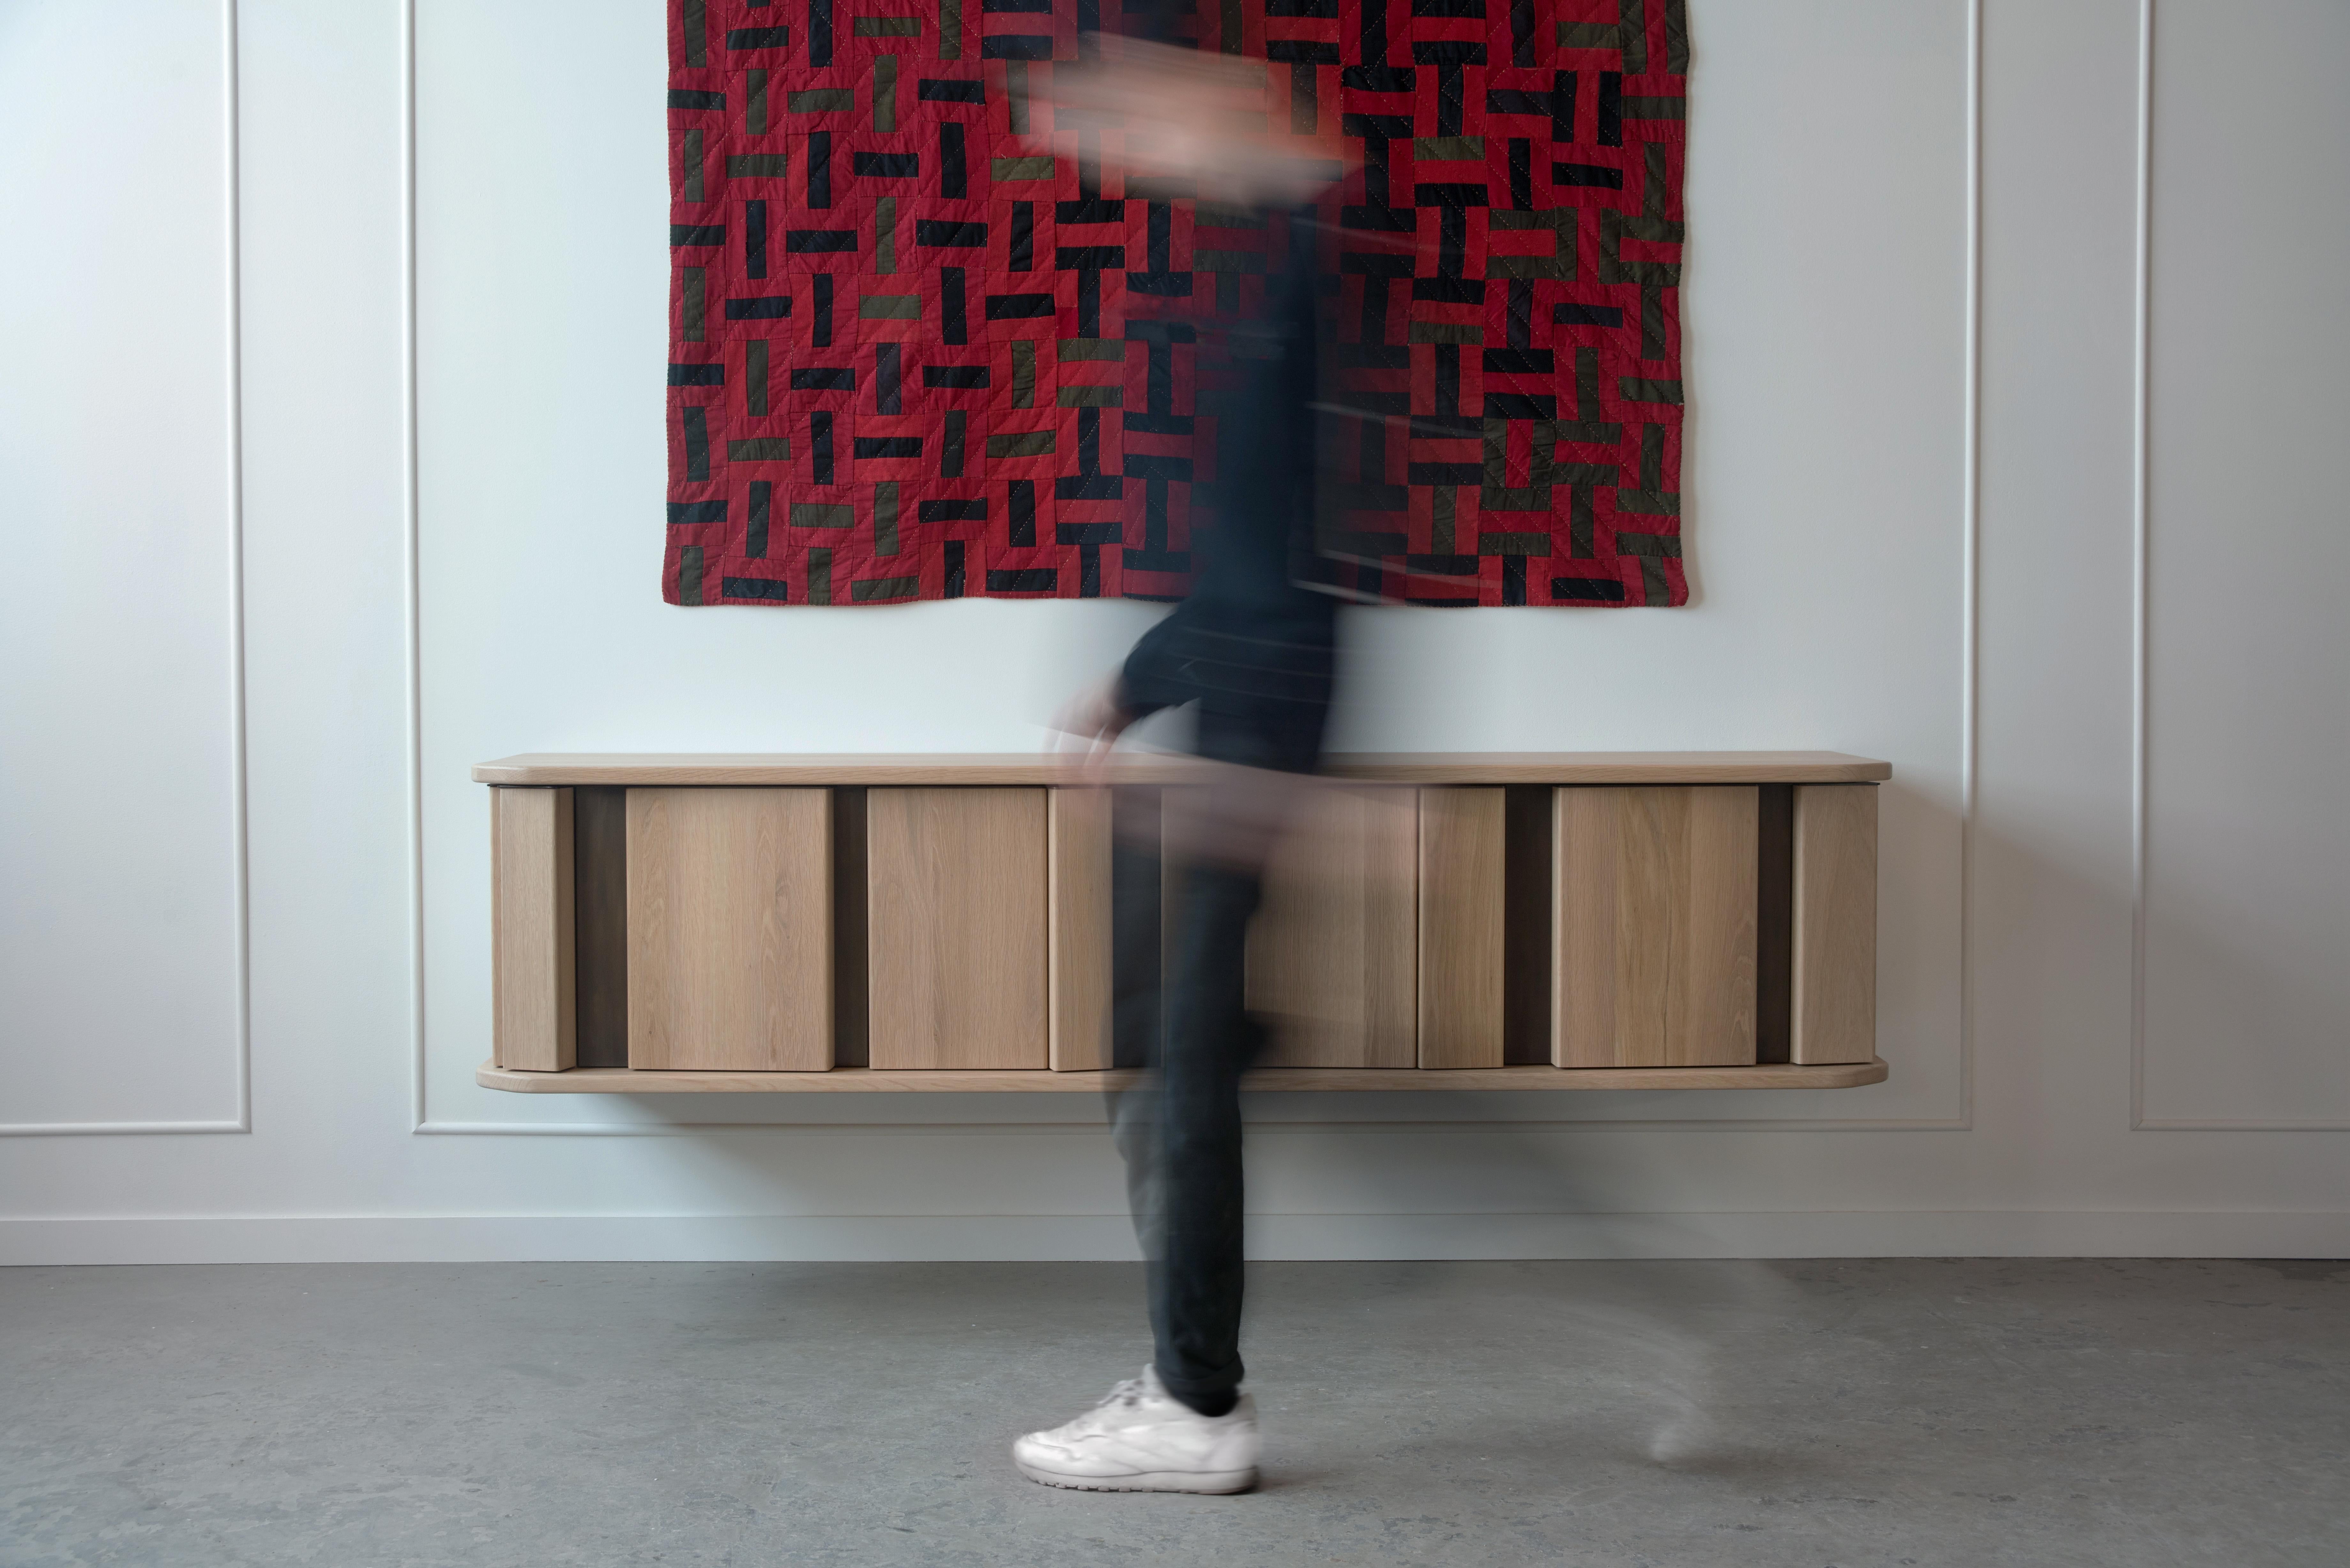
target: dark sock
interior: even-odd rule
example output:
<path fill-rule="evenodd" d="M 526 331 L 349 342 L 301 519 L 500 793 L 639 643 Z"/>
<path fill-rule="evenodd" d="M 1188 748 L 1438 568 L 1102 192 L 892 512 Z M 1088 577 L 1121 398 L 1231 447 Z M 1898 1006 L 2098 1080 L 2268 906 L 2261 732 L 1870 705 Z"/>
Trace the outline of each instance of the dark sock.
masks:
<path fill-rule="evenodd" d="M 1213 1418 L 1228 1414 L 1238 1406 L 1238 1395 L 1234 1390 L 1211 1396 L 1193 1397 L 1174 1393 L 1170 1389 L 1170 1397 L 1204 1417 Z"/>

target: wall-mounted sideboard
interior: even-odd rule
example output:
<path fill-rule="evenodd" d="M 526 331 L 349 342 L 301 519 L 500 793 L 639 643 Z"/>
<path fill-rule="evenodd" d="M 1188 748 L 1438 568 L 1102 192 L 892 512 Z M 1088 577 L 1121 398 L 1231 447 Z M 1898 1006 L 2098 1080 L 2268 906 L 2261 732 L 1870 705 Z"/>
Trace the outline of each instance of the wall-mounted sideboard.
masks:
<path fill-rule="evenodd" d="M 1149 842 L 1204 766 L 1178 757 L 1121 760 L 1105 789 L 1037 756 L 531 755 L 476 765 L 493 800 L 494 1054 L 477 1081 L 519 1093 L 1095 1090 L 1118 1077 L 1109 1055 L 1112 833 Z M 1718 753 L 1465 753 L 1342 757 L 1308 795 L 1277 852 L 1248 951 L 1249 1003 L 1274 1023 L 1274 1044 L 1248 1081 L 1253 1088 L 1377 1089 L 1846 1087 L 1885 1078 L 1875 1047 L 1877 788 L 1888 764 L 1828 752 Z M 1169 857 L 1162 876 L 1155 908 L 1180 899 L 1181 866 Z"/>

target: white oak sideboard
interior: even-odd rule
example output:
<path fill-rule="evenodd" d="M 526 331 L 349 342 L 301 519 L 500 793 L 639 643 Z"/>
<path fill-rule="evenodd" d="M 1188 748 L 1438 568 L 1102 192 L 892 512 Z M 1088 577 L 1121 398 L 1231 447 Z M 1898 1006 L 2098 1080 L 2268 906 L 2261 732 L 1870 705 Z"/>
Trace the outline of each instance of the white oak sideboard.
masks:
<path fill-rule="evenodd" d="M 1149 874 L 1159 888 L 1118 903 L 1167 914 L 1182 897 L 1180 863 L 1114 854 L 1113 842 L 1145 843 L 1206 765 L 1178 757 L 1121 760 L 1105 785 L 1082 783 L 1048 758 L 987 755 L 526 755 L 476 765 L 473 778 L 493 787 L 494 1057 L 476 1075 L 484 1086 L 525 1093 L 1072 1091 L 1118 1082 L 1108 1031 L 1113 877 Z M 1249 1003 L 1274 1029 L 1251 1088 L 1354 1090 L 1847 1087 L 1885 1078 L 1875 1047 L 1877 787 L 1890 765 L 1838 753 L 1450 753 L 1338 756 L 1301 808 L 1272 866 L 1248 953 Z"/>

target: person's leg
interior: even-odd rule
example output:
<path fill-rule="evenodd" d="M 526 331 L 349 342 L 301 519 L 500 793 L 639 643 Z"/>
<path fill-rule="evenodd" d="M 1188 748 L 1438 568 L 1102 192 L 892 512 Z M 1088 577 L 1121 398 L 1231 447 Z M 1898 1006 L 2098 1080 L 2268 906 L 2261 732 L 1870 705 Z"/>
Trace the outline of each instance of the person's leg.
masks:
<path fill-rule="evenodd" d="M 1186 879 L 1169 984 L 1161 987 L 1158 832 L 1140 844 L 1128 838 L 1113 851 L 1114 1061 L 1149 1068 L 1139 1085 L 1110 1096 L 1112 1122 L 1126 1161 L 1137 1229 L 1149 1262 L 1148 1291 L 1156 1342 L 1154 1364 L 1074 1421 L 1017 1439 L 1013 1455 L 1023 1473 L 1045 1484 L 1086 1490 L 1228 1492 L 1245 1490 L 1256 1481 L 1259 1445 L 1253 1402 L 1233 1393 L 1241 1375 L 1237 1345 L 1241 1293 L 1239 1074 L 1253 1032 L 1240 1012 L 1242 947 L 1256 876 L 1195 867 Z M 1174 1002 L 1162 1014 L 1162 989 Z"/>
<path fill-rule="evenodd" d="M 1150 1198 L 1149 1294 L 1158 1376 L 1171 1396 L 1206 1416 L 1221 1415 L 1233 1407 L 1243 1372 L 1238 1344 L 1243 1291 L 1243 1196 L 1240 1078 L 1258 1049 L 1262 1033 L 1245 1012 L 1243 970 L 1247 927 L 1262 896 L 1257 871 L 1203 862 L 1184 871 L 1159 1079 Z"/>
<path fill-rule="evenodd" d="M 1308 704 L 1275 722 L 1203 711 L 1201 752 L 1229 763 L 1207 787 L 1170 792 L 1171 809 L 1144 835 L 1125 834 L 1112 853 L 1116 1062 L 1147 1067 L 1138 1086 L 1112 1094 L 1110 1108 L 1146 1258 L 1155 1357 L 1141 1377 L 1119 1385 L 1091 1413 L 1015 1441 L 1013 1456 L 1024 1475 L 1046 1484 L 1090 1490 L 1230 1492 L 1255 1484 L 1259 1445 L 1253 1400 L 1236 1390 L 1243 1374 L 1238 1344 L 1243 1286 L 1241 1075 L 1258 1051 L 1260 1030 L 1245 1011 L 1245 943 L 1271 850 L 1307 781 L 1268 763 L 1308 762 L 1318 749 L 1322 711 Z M 1173 852 L 1175 923 L 1163 985 L 1159 977 L 1161 893 L 1156 847 L 1166 843 Z"/>
<path fill-rule="evenodd" d="M 1197 1410 L 1214 1415 L 1231 1407 L 1241 1376 L 1237 1340 L 1241 1299 L 1242 1170 L 1239 1079 L 1256 1050 L 1259 1031 L 1244 1012 L 1245 929 L 1260 898 L 1255 839 L 1218 831 L 1212 806 L 1232 797 L 1228 790 L 1187 794 L 1175 819 L 1162 824 L 1155 811 L 1127 824 L 1113 849 L 1114 1061 L 1149 1069 L 1139 1081 L 1109 1096 L 1113 1131 L 1125 1161 L 1137 1234 L 1148 1262 L 1147 1291 L 1158 1375 L 1170 1392 Z M 1220 858 L 1190 854 L 1177 876 L 1175 927 L 1162 934 L 1162 872 L 1158 850 L 1170 832 L 1180 840 L 1207 838 Z"/>

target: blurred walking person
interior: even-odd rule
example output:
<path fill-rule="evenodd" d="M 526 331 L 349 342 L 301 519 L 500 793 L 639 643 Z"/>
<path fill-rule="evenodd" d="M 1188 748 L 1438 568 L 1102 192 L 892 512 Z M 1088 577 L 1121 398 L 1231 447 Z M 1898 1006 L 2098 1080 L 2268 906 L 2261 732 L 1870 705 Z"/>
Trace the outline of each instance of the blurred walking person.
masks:
<path fill-rule="evenodd" d="M 1128 39 L 1103 39 L 1103 63 L 1055 84 L 1055 126 L 1097 120 L 1122 130 L 1127 171 L 1190 180 L 1202 199 L 1253 208 L 1286 252 L 1259 315 L 1214 324 L 1234 368 L 1231 388 L 1201 395 L 1217 430 L 1214 518 L 1191 540 L 1199 569 L 1191 594 L 1137 643 L 1119 673 L 1078 701 L 1060 721 L 1099 763 L 1128 727 L 1161 709 L 1194 708 L 1197 755 L 1213 765 L 1201 787 L 1171 793 L 1163 841 L 1182 867 L 1161 998 L 1157 846 L 1121 842 L 1115 853 L 1115 1059 L 1149 1069 L 1139 1085 L 1113 1096 L 1113 1120 L 1146 1260 L 1153 1360 L 1086 1415 L 1014 1443 L 1018 1468 L 1043 1483 L 1087 1490 L 1234 1492 L 1255 1484 L 1260 1440 L 1239 1350 L 1243 1287 L 1241 1079 L 1263 1039 L 1244 1006 L 1243 953 L 1269 855 L 1321 755 L 1333 685 L 1336 598 L 1301 581 L 1312 555 L 1317 364 L 1314 225 L 1305 201 L 1335 168 L 1278 151 L 1222 109 L 1250 81 L 1240 61 Z"/>

